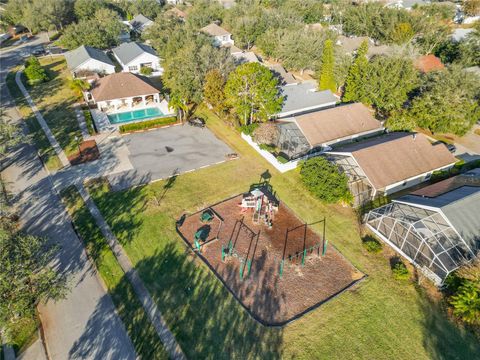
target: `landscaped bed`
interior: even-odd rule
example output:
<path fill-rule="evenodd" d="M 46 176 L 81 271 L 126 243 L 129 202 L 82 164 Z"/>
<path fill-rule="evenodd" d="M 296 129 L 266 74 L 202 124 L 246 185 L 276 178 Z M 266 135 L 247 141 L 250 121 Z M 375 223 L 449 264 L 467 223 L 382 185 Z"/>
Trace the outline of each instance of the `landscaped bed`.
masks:
<path fill-rule="evenodd" d="M 151 120 L 141 121 L 128 124 L 119 126 L 120 133 L 126 133 L 130 132 L 141 131 L 153 128 L 157 128 L 165 126 L 174 124 L 177 122 L 177 118 L 174 116 L 170 117 L 164 117 Z"/>
<path fill-rule="evenodd" d="M 254 221 L 254 208 L 246 209 L 241 207 L 243 195 L 239 195 L 187 217 L 177 228 L 182 237 L 193 248 L 198 251 L 201 257 L 255 319 L 266 325 L 282 325 L 304 314 L 350 286 L 363 277 L 336 249 L 326 244 L 320 236 L 302 222 L 285 204 L 281 203 L 274 215 L 271 227 L 262 221 Z M 214 214 L 210 221 L 202 221 L 202 214 Z M 202 231 L 205 238 L 196 242 L 194 237 L 202 237 Z"/>
<path fill-rule="evenodd" d="M 79 144 L 78 152 L 68 157 L 69 162 L 73 165 L 77 165 L 83 163 L 93 161 L 98 159 L 100 155 L 97 145 L 95 140 L 87 140 Z"/>

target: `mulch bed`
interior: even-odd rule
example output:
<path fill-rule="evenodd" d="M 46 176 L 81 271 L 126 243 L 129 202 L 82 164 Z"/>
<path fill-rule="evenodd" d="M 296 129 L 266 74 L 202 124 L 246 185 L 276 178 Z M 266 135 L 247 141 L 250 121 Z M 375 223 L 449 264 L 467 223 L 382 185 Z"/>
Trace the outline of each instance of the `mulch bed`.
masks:
<path fill-rule="evenodd" d="M 100 154 L 96 144 L 96 140 L 85 140 L 80 145 L 80 151 L 74 155 L 67 157 L 71 165 L 75 165 L 96 160 L 99 158 Z"/>
<path fill-rule="evenodd" d="M 362 278 L 363 274 L 356 269 L 332 246 L 328 245 L 325 256 L 322 256 L 322 247 L 311 252 L 302 267 L 300 255 L 295 260 L 285 261 L 282 278 L 279 276 L 281 258 L 287 259 L 303 252 L 304 246 L 308 248 L 316 244 L 323 244 L 322 237 L 309 227 L 305 228 L 304 223 L 287 207 L 282 202 L 275 215 L 271 229 L 262 222 L 253 223 L 253 209 L 242 213 L 240 205 L 242 194 L 208 208 L 215 214 L 214 220 L 203 224 L 200 219 L 203 211 L 190 215 L 177 224 L 177 231 L 191 247 L 195 248 L 194 239 L 195 233 L 202 227 L 206 227 L 210 230 L 207 238 L 202 243 L 200 256 L 255 319 L 265 325 L 283 325 L 313 309 L 348 288 Z M 240 258 L 251 259 L 251 270 L 249 276 L 245 267 L 244 279 L 240 279 Z M 231 238 L 235 245 L 235 256 L 227 256 L 222 262 L 222 244 L 225 249 Z M 287 229 L 296 229 L 290 231 L 286 242 Z M 243 218 L 243 225 L 239 224 Z"/>

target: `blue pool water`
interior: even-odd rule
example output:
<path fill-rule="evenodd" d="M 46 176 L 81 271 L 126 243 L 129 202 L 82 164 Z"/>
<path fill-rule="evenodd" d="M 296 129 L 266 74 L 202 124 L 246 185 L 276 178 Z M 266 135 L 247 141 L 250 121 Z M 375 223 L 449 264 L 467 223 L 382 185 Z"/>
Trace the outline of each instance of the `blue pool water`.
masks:
<path fill-rule="evenodd" d="M 112 114 L 107 115 L 109 120 L 111 124 L 116 124 L 128 122 L 138 120 L 142 120 L 157 117 L 163 116 L 164 115 L 159 108 L 155 107 L 153 108 L 149 108 L 140 110 L 136 110 L 118 113 Z"/>

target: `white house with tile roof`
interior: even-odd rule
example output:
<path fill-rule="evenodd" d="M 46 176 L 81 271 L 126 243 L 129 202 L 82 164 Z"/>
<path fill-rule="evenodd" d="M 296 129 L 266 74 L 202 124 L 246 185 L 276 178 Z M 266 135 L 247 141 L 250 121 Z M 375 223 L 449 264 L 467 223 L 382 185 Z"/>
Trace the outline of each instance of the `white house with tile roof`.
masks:
<path fill-rule="evenodd" d="M 127 42 L 120 45 L 112 50 L 114 56 L 121 66 L 123 72 L 140 73 L 141 67 L 150 67 L 153 71 L 152 75 L 158 76 L 163 74 L 163 69 L 160 63 L 160 59 L 152 47 L 136 42 Z"/>
<path fill-rule="evenodd" d="M 212 23 L 199 30 L 202 32 L 212 37 L 214 46 L 234 46 L 234 41 L 232 38 L 232 34 L 226 30 L 215 23 Z"/>

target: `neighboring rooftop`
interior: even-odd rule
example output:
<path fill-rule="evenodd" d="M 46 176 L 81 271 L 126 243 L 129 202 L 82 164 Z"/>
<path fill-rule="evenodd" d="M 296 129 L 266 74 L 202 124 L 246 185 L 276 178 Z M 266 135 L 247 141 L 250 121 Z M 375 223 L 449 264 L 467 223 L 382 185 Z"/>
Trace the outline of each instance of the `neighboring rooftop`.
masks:
<path fill-rule="evenodd" d="M 480 66 L 473 66 L 471 67 L 465 68 L 464 70 L 468 72 L 473 73 L 480 76 Z"/>
<path fill-rule="evenodd" d="M 352 54 L 356 52 L 361 45 L 365 39 L 368 43 L 368 49 L 367 56 L 371 57 L 375 55 L 388 55 L 394 52 L 392 46 L 382 45 L 375 45 L 370 38 L 365 36 L 361 37 L 354 36 L 350 37 L 340 35 L 337 39 L 336 45 L 341 47 L 345 53 Z"/>
<path fill-rule="evenodd" d="M 141 76 L 126 72 L 120 72 L 122 73 L 117 73 L 106 76 L 95 81 L 92 85 L 90 92 L 96 102 L 103 101 L 146 95 L 156 94 L 160 91 L 152 85 L 150 83 L 146 78 L 141 77 Z"/>
<path fill-rule="evenodd" d="M 113 62 L 110 59 L 104 52 L 98 49 L 91 47 L 83 45 L 73 50 L 65 53 L 65 58 L 70 69 L 73 70 L 77 68 L 88 60 L 93 59 L 114 66 Z"/>
<path fill-rule="evenodd" d="M 236 52 L 231 54 L 235 59 L 236 62 L 241 64 L 244 63 L 248 63 L 259 62 L 259 60 L 254 52 L 250 51 L 246 51 L 248 52 Z"/>
<path fill-rule="evenodd" d="M 206 26 L 199 30 L 209 35 L 214 36 L 218 36 L 231 35 L 231 33 L 214 23 L 212 23 Z"/>
<path fill-rule="evenodd" d="M 288 85 L 297 84 L 298 82 L 295 78 L 292 73 L 286 71 L 282 65 L 280 64 L 269 65 L 270 70 L 274 73 L 274 75 L 278 77 L 281 82 L 281 85 Z"/>
<path fill-rule="evenodd" d="M 424 73 L 427 73 L 433 71 L 441 70 L 445 68 L 444 64 L 442 62 L 439 58 L 432 54 L 428 54 L 430 55 L 425 55 L 421 56 L 414 61 L 414 66 L 420 71 Z"/>
<path fill-rule="evenodd" d="M 438 182 L 419 189 L 410 194 L 424 197 L 435 197 L 439 195 L 444 193 L 466 185 L 471 186 L 480 186 L 480 167 L 469 171 L 463 174 L 458 175 Z"/>
<path fill-rule="evenodd" d="M 187 14 L 183 11 L 177 8 L 178 7 L 173 7 L 165 12 L 166 14 L 170 14 L 183 19 L 187 17 Z"/>
<path fill-rule="evenodd" d="M 150 19 L 141 14 L 138 14 L 129 22 L 133 29 L 139 30 L 143 30 L 144 28 L 149 26 L 149 25 L 153 24 L 153 21 Z"/>
<path fill-rule="evenodd" d="M 475 29 L 471 28 L 458 28 L 454 30 L 451 36 L 452 38 L 452 40 L 459 42 L 465 39 L 466 36 L 471 33 L 475 31 Z"/>
<path fill-rule="evenodd" d="M 382 189 L 389 185 L 397 183 L 422 174 L 454 164 L 457 160 L 448 150 L 444 144 L 440 143 L 432 144 L 425 135 L 418 133 L 397 132 L 388 134 L 369 140 L 346 146 L 336 151 L 340 153 L 351 153 L 373 186 L 377 189 Z"/>
<path fill-rule="evenodd" d="M 469 186 L 465 185 L 452 190 L 448 191 L 434 197 L 424 197 L 412 194 L 404 196 L 396 200 L 398 202 L 414 204 L 424 207 L 436 208 L 442 212 L 454 228 L 473 250 L 480 248 L 480 186 Z"/>
<path fill-rule="evenodd" d="M 330 90 L 321 91 L 317 91 L 317 84 L 314 82 L 304 82 L 299 84 L 285 85 L 280 87 L 281 96 L 284 96 L 284 101 L 281 112 L 277 115 L 283 117 L 313 110 L 328 106 L 333 106 L 338 100 Z"/>
<path fill-rule="evenodd" d="M 312 148 L 317 146 L 348 137 L 353 135 L 382 129 L 382 123 L 375 119 L 371 111 L 364 105 L 360 103 L 355 103 L 318 111 L 311 113 L 294 117 L 294 120 L 306 138 Z"/>
<path fill-rule="evenodd" d="M 147 45 L 141 43 L 135 42 L 126 42 L 115 48 L 111 50 L 121 62 L 126 65 L 144 53 L 148 53 L 152 55 L 157 56 L 155 50 L 151 47 Z"/>

